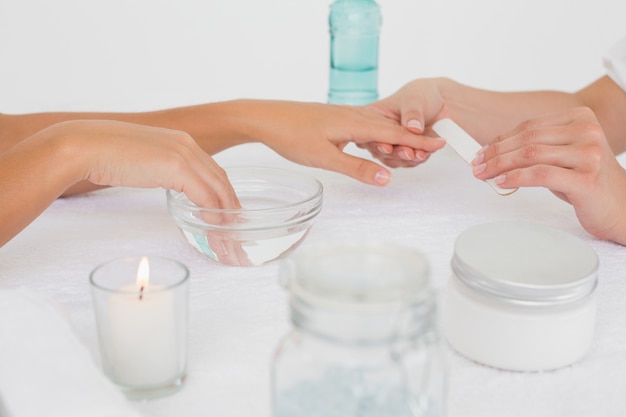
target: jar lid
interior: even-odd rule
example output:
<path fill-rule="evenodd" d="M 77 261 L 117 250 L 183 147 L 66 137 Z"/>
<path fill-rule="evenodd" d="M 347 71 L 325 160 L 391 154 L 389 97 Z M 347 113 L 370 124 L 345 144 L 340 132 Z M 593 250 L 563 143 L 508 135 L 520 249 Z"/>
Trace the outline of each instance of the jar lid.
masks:
<path fill-rule="evenodd" d="M 472 289 L 482 294 L 516 304 L 531 304 L 548 305 L 568 303 L 581 299 L 593 292 L 597 284 L 598 255 L 590 246 L 580 239 L 561 230 L 526 222 L 508 222 L 504 221 L 480 225 L 468 229 L 458 236 L 452 261 L 452 268 L 459 280 Z"/>
<path fill-rule="evenodd" d="M 309 246 L 298 250 L 282 263 L 280 273 L 282 284 L 296 296 L 310 303 L 338 308 L 378 308 L 385 306 L 396 305 L 414 301 L 430 289 L 428 278 L 429 269 L 427 258 L 418 251 L 403 246 L 377 242 L 357 241 L 340 241 Z"/>

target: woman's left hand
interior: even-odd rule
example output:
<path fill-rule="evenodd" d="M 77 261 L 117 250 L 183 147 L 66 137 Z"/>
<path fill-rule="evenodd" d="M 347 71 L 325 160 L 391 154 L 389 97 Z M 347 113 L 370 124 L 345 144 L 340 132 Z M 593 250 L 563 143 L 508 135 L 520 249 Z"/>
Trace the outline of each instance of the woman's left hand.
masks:
<path fill-rule="evenodd" d="M 616 159 L 608 143 L 604 132 L 595 115 L 589 108 L 579 107 L 557 114 L 524 122 L 514 129 L 496 138 L 494 142 L 482 149 L 473 162 L 474 175 L 481 180 L 492 178 L 502 188 L 531 187 L 546 187 L 560 198 L 572 204 L 582 226 L 590 233 L 602 239 L 612 240 L 621 244 L 626 243 L 626 172 Z"/>

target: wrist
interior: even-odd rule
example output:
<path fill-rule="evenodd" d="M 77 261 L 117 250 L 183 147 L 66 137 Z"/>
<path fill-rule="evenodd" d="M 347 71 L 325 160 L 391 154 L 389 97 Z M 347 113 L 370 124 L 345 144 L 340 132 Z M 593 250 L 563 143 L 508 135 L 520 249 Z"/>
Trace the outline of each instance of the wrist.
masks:
<path fill-rule="evenodd" d="M 45 155 L 46 160 L 50 164 L 50 168 L 49 172 L 56 173 L 54 176 L 58 186 L 66 188 L 89 177 L 89 168 L 94 164 L 91 160 L 93 156 L 85 145 L 89 143 L 85 138 L 86 134 L 82 133 L 84 121 L 65 121 L 53 125 L 36 134 L 42 136 L 35 139 L 39 141 L 39 151 Z"/>
<path fill-rule="evenodd" d="M 229 130 L 235 134 L 232 139 L 235 145 L 245 143 L 257 142 L 273 148 L 278 140 L 282 129 L 276 129 L 281 127 L 285 128 L 285 120 L 290 120 L 298 115 L 290 115 L 291 111 L 296 104 L 281 101 L 267 100 L 239 99 L 224 104 L 228 106 L 229 114 L 227 118 L 229 122 Z"/>

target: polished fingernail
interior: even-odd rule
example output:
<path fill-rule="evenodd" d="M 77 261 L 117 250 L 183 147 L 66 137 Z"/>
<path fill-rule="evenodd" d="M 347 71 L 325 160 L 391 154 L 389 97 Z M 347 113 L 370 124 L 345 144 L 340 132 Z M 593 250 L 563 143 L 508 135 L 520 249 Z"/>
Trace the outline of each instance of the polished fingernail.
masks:
<path fill-rule="evenodd" d="M 385 185 L 389 183 L 391 179 L 391 177 L 388 172 L 382 171 L 378 171 L 375 175 L 374 179 L 376 184 L 381 185 Z"/>
<path fill-rule="evenodd" d="M 506 180 L 506 175 L 502 174 L 503 175 L 496 176 L 493 180 L 497 185 L 504 183 Z"/>
<path fill-rule="evenodd" d="M 471 164 L 475 166 L 480 164 L 483 162 L 484 158 L 484 153 L 479 152 L 476 156 L 471 162 Z"/>
<path fill-rule="evenodd" d="M 409 161 L 411 159 L 408 154 L 407 151 L 400 151 L 398 154 L 398 155 L 401 159 Z"/>
<path fill-rule="evenodd" d="M 415 119 L 412 119 L 407 122 L 407 127 L 408 127 L 421 131 L 423 130 L 423 125 L 419 120 Z"/>
<path fill-rule="evenodd" d="M 377 146 L 377 149 L 380 153 L 385 154 L 389 154 L 390 152 L 390 150 L 388 148 L 381 145 L 382 146 Z"/>
<path fill-rule="evenodd" d="M 420 151 L 416 151 L 415 154 L 414 161 L 423 161 L 427 158 L 426 157 L 425 153 Z"/>
<path fill-rule="evenodd" d="M 482 163 L 482 164 L 475 166 L 474 166 L 472 170 L 474 175 L 477 175 L 481 173 L 485 170 L 486 166 L 486 163 Z"/>

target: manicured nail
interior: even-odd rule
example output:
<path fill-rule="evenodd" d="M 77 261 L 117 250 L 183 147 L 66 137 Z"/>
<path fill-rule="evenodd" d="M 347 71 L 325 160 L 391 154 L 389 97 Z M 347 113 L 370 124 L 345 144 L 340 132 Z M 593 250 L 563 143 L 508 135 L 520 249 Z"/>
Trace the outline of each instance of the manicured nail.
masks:
<path fill-rule="evenodd" d="M 500 184 L 504 183 L 506 180 L 506 175 L 504 174 L 498 176 L 493 179 L 495 183 L 499 185 Z"/>
<path fill-rule="evenodd" d="M 486 166 L 486 163 L 483 163 L 479 165 L 473 167 L 473 174 L 476 175 L 480 174 L 481 173 L 485 170 Z"/>
<path fill-rule="evenodd" d="M 483 162 L 484 158 L 484 153 L 479 152 L 475 158 L 471 161 L 471 164 L 475 166 L 480 164 Z"/>
<path fill-rule="evenodd" d="M 412 119 L 407 122 L 407 127 L 408 127 L 421 131 L 423 130 L 423 126 L 421 122 L 419 120 L 415 119 Z"/>
<path fill-rule="evenodd" d="M 398 153 L 398 155 L 401 159 L 409 161 L 411 159 L 406 151 L 402 151 Z"/>
<path fill-rule="evenodd" d="M 376 184 L 381 185 L 385 185 L 389 183 L 391 179 L 391 176 L 386 172 L 381 170 L 376 173 L 375 176 L 374 180 Z"/>
<path fill-rule="evenodd" d="M 388 154 L 390 153 L 389 149 L 381 145 L 379 145 L 378 147 L 377 145 L 377 149 L 380 153 L 384 154 Z"/>
<path fill-rule="evenodd" d="M 426 156 L 424 152 L 420 151 L 416 151 L 415 154 L 414 161 L 424 161 L 426 158 Z"/>

